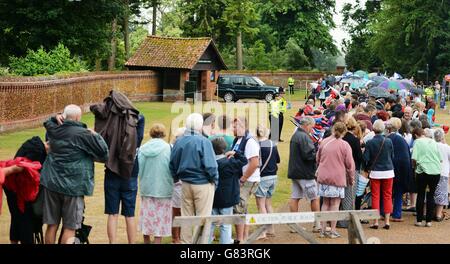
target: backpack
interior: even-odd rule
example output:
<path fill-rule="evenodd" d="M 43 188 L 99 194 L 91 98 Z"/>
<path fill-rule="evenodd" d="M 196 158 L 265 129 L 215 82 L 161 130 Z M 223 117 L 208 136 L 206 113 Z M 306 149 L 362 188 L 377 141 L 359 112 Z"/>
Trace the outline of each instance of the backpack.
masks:
<path fill-rule="evenodd" d="M 251 139 L 255 140 L 258 144 L 258 142 L 255 138 L 250 135 L 248 129 L 245 133 L 244 137 L 242 137 L 242 139 L 237 150 L 240 151 L 245 154 L 245 150 L 247 142 Z M 232 144 L 231 149 L 233 150 L 239 139 L 238 137 L 235 137 Z M 261 167 L 261 150 L 260 148 L 259 159 L 259 167 Z"/>

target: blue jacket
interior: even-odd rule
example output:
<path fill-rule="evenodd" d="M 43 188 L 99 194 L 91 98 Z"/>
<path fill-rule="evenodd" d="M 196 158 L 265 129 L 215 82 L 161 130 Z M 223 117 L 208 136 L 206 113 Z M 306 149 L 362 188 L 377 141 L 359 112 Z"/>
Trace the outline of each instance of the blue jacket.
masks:
<path fill-rule="evenodd" d="M 170 170 L 175 182 L 179 180 L 192 184 L 199 184 L 215 183 L 217 187 L 218 179 L 218 166 L 215 158 L 215 154 L 211 142 L 200 134 L 191 130 L 186 130 L 185 134 L 176 140 L 171 153 L 170 162 Z"/>
<path fill-rule="evenodd" d="M 239 203 L 240 199 L 240 189 L 239 180 L 242 174 L 242 168 L 248 163 L 247 159 L 243 153 L 239 151 L 237 151 L 233 158 L 228 159 L 224 157 L 217 160 L 218 165 L 219 177 L 219 183 L 214 196 L 214 201 L 213 208 L 226 208 L 231 207 Z"/>
<path fill-rule="evenodd" d="M 383 141 L 385 137 L 381 135 L 375 135 L 373 139 L 369 140 L 366 145 L 364 153 L 364 170 L 383 171 L 394 170 L 393 163 L 394 156 L 394 152 L 393 145 L 391 139 L 387 138 L 384 143 L 383 147 L 376 161 L 375 160 L 379 151 Z M 375 164 L 372 168 L 372 163 L 375 161 Z"/>
<path fill-rule="evenodd" d="M 403 137 L 396 133 L 391 133 L 388 137 L 393 142 L 394 156 L 393 161 L 395 176 L 394 181 L 394 185 L 400 185 L 403 191 L 405 192 L 409 191 L 412 185 L 414 180 L 413 175 L 414 177 L 412 166 L 410 148 L 406 141 Z"/>
<path fill-rule="evenodd" d="M 139 185 L 140 195 L 145 197 L 166 198 L 171 198 L 173 191 L 173 179 L 169 169 L 170 155 L 170 145 L 162 139 L 152 139 L 142 146 L 139 150 L 138 160 L 139 162 Z"/>

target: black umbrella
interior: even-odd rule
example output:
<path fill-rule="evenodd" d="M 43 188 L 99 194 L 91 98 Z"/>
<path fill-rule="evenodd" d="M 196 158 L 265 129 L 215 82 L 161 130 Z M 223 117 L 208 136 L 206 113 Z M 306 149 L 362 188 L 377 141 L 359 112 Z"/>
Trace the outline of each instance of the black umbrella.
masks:
<path fill-rule="evenodd" d="M 336 78 L 333 76 L 328 76 L 326 79 L 327 83 L 329 84 L 327 85 L 333 85 L 331 86 L 335 85 L 336 81 Z"/>
<path fill-rule="evenodd" d="M 381 87 L 375 87 L 370 89 L 369 89 L 368 93 L 370 97 L 371 96 L 377 98 L 388 98 L 390 95 L 390 93 L 386 91 L 387 90 Z"/>

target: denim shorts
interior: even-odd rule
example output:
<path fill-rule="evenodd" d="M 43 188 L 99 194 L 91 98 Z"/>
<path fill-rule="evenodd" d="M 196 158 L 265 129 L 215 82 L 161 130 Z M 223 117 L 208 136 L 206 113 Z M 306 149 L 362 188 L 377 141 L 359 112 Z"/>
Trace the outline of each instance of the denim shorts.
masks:
<path fill-rule="evenodd" d="M 105 214 L 112 215 L 119 214 L 119 209 L 121 204 L 121 215 L 128 217 L 134 217 L 135 213 L 136 199 L 138 187 L 138 179 L 137 175 L 132 175 L 132 177 L 128 180 L 121 177 L 106 169 L 105 172 L 104 188 L 105 196 Z"/>
<path fill-rule="evenodd" d="M 258 187 L 257 192 L 256 190 L 255 196 L 259 198 L 271 198 L 273 195 L 277 181 L 277 175 L 272 175 L 274 176 L 265 176 L 261 177 L 261 180 Z"/>

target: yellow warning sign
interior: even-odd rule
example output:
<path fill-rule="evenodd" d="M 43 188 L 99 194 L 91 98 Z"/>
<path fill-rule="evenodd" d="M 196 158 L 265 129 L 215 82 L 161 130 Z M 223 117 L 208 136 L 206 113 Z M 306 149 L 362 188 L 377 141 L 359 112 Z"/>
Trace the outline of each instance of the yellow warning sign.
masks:
<path fill-rule="evenodd" d="M 284 213 L 262 214 L 249 214 L 245 215 L 245 220 L 246 224 L 250 225 L 273 224 L 296 223 L 310 223 L 315 221 L 315 216 L 313 212 L 304 212 L 300 213 Z"/>

